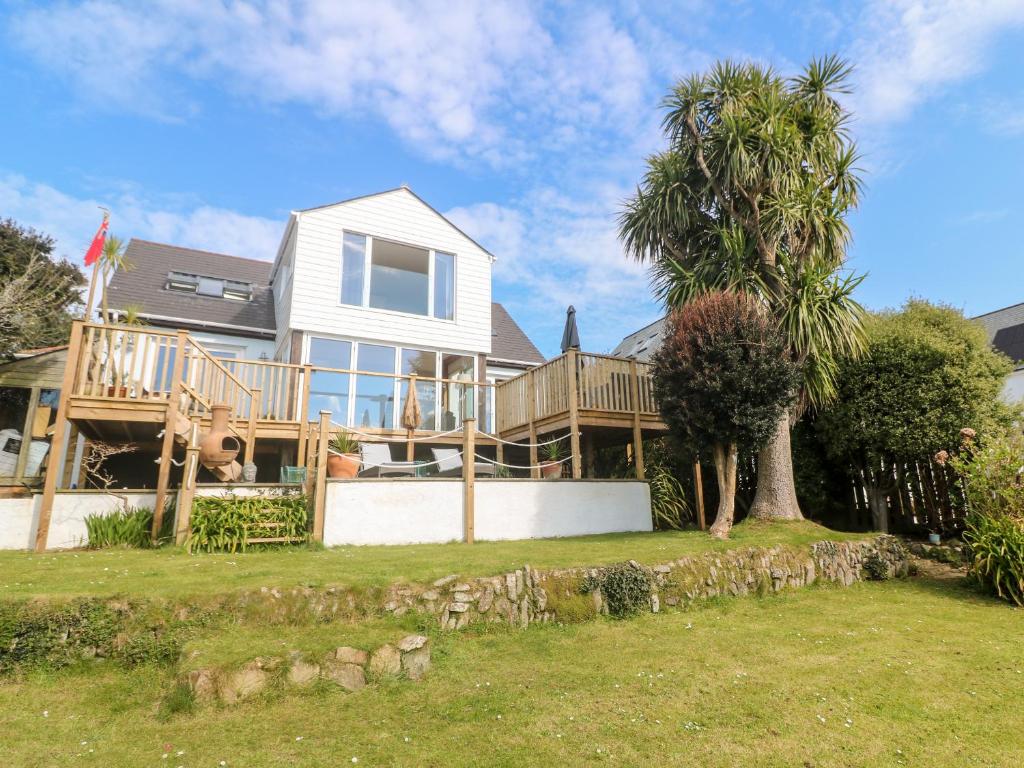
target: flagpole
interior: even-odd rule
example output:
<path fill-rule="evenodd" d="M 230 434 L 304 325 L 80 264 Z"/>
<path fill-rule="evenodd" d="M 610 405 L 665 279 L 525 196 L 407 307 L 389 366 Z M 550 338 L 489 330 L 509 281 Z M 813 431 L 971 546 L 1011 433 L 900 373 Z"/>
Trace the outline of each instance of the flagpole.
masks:
<path fill-rule="evenodd" d="M 92 322 L 92 315 L 95 292 L 95 288 L 99 275 L 100 260 L 97 260 L 94 265 L 88 294 L 88 298 L 85 313 L 83 319 L 87 322 Z"/>
<path fill-rule="evenodd" d="M 102 206 L 98 206 L 104 213 L 102 222 L 99 229 L 90 246 L 85 258 L 85 265 L 88 266 L 91 257 L 94 265 L 85 312 L 83 319 L 87 322 L 91 322 L 96 285 L 99 279 L 102 248 L 106 238 L 107 229 L 109 225 L 109 210 Z"/>

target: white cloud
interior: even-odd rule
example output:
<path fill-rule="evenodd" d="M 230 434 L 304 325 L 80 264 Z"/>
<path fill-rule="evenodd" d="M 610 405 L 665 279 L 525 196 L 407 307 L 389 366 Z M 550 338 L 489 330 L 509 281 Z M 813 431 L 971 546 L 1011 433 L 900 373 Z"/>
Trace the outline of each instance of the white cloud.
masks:
<path fill-rule="evenodd" d="M 608 12 L 572 5 L 560 20 L 529 3 L 512 0 L 412 2 L 408 0 L 378 0 L 372 3 L 338 3 L 331 0 L 276 0 L 259 4 L 169 0 L 143 4 L 121 0 L 92 0 L 28 9 L 10 20 L 10 38 L 44 66 L 70 80 L 94 103 L 170 117 L 199 108 L 185 97 L 181 78 L 213 81 L 222 88 L 268 103 L 301 103 L 327 115 L 372 116 L 387 123 L 399 136 L 435 157 L 477 156 L 495 165 L 513 165 L 540 148 L 571 145 L 592 128 L 629 129 L 637 112 L 649 108 L 650 68 L 640 42 Z"/>
<path fill-rule="evenodd" d="M 1016 27 L 1024 26 L 1024 4 L 1019 0 L 875 0 L 866 7 L 860 20 L 860 32 L 851 49 L 852 58 L 857 67 L 859 85 L 855 98 L 855 114 L 866 123 L 883 123 L 906 118 L 914 108 L 946 87 L 976 75 L 985 69 L 991 48 L 999 36 Z"/>
<path fill-rule="evenodd" d="M 100 197 L 77 197 L 45 184 L 30 181 L 20 175 L 0 174 L 0 212 L 24 225 L 30 226 L 55 238 L 57 254 L 79 264 L 102 218 L 101 205 L 111 209 L 110 233 L 128 238 L 134 237 L 252 258 L 273 260 L 285 223 L 200 204 L 191 206 L 169 205 L 167 200 L 148 199 L 132 191 L 131 185 L 116 185 L 120 190 Z"/>
<path fill-rule="evenodd" d="M 476 239 L 481 240 L 499 259 L 495 267 L 495 292 L 546 354 L 556 353 L 567 307 L 574 304 L 584 346 L 589 351 L 609 351 L 621 338 L 658 317 L 659 309 L 650 298 L 646 270 L 625 258 L 617 238 L 616 212 L 625 191 L 609 187 L 595 190 L 593 200 L 585 204 L 569 199 L 550 189 L 537 190 L 511 207 L 488 203 L 448 210 L 445 215 Z"/>

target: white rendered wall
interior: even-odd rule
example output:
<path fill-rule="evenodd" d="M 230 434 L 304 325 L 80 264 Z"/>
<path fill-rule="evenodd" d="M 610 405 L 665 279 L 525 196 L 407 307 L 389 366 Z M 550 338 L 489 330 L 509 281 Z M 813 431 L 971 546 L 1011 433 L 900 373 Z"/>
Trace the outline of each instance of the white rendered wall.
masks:
<path fill-rule="evenodd" d="M 119 509 L 125 504 L 136 507 L 154 507 L 156 497 L 153 491 L 129 491 L 108 493 L 89 491 L 59 491 L 55 493 L 47 545 L 48 549 L 64 549 L 84 546 L 88 537 L 84 521 L 86 516 L 96 514 L 108 514 Z M 34 545 L 42 494 L 37 493 L 30 499 L 0 499 L 0 549 L 32 549 Z"/>
<path fill-rule="evenodd" d="M 462 485 L 461 480 L 366 480 L 328 482 L 325 511 L 324 542 L 326 546 L 343 545 L 438 543 L 461 540 L 463 536 Z"/>
<path fill-rule="evenodd" d="M 1017 403 L 1024 402 L 1024 369 L 1018 369 L 1011 373 L 1005 382 L 1002 394 L 1002 398 L 1005 402 L 1013 404 Z"/>
<path fill-rule="evenodd" d="M 236 352 L 237 359 L 256 360 L 260 358 L 261 353 L 265 353 L 268 360 L 273 360 L 275 352 L 275 342 L 273 338 L 261 339 L 204 331 L 190 331 L 190 335 L 203 346 L 217 350 L 230 350 Z"/>
<path fill-rule="evenodd" d="M 603 533 L 652 530 L 649 489 L 645 482 L 613 481 L 478 480 L 475 484 L 475 535 L 478 540 L 505 540 L 590 535 Z M 367 480 L 328 482 L 325 512 L 324 544 L 328 546 L 384 544 L 441 543 L 463 539 L 463 485 L 461 480 Z"/>

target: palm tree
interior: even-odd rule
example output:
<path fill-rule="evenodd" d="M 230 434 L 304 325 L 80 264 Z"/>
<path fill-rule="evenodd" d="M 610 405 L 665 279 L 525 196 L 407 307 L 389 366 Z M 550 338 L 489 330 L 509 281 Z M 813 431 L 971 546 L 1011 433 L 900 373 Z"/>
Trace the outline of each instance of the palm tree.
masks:
<path fill-rule="evenodd" d="M 117 269 L 128 270 L 132 269 L 132 265 L 125 259 L 125 247 L 122 239 L 114 236 L 110 236 L 105 240 L 100 258 L 100 267 L 102 283 L 101 304 L 102 322 L 106 323 L 110 321 L 109 311 L 107 301 L 107 287 L 111 276 Z"/>
<path fill-rule="evenodd" d="M 803 381 L 798 405 L 779 420 L 773 437 L 759 455 L 758 487 L 750 514 L 762 518 L 799 519 L 790 448 L 790 426 L 809 407 L 819 407 L 835 396 L 836 358 L 856 354 L 863 348 L 862 309 L 851 295 L 862 278 L 841 274 L 850 234 L 845 216 L 856 206 L 862 184 L 854 166 L 858 155 L 847 129 L 850 116 L 835 97 L 846 92 L 851 67 L 835 56 L 812 61 L 801 75 L 788 79 L 761 65 L 720 62 L 709 71 L 680 81 L 664 101 L 668 149 L 648 159 L 648 168 L 633 198 L 627 201 L 620 218 L 620 236 L 630 257 L 651 265 L 655 293 L 671 309 L 714 290 L 742 290 L 760 297 L 783 329 L 792 358 L 802 365 Z"/>

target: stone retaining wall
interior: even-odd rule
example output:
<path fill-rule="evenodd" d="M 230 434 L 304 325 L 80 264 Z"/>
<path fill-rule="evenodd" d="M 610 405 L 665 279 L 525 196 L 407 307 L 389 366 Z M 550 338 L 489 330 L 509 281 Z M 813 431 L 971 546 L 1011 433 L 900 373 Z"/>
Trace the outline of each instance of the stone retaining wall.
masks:
<path fill-rule="evenodd" d="M 880 536 L 872 540 L 845 542 L 821 541 L 803 549 L 793 547 L 749 548 L 685 557 L 649 568 L 632 563 L 650 574 L 650 609 L 657 613 L 662 605 L 675 606 L 713 597 L 771 593 L 824 581 L 846 586 L 870 577 L 864 565 L 886 577 L 905 576 L 908 568 L 907 552 L 898 539 L 891 536 Z M 582 595 L 584 579 L 598 580 L 603 568 L 573 568 L 541 572 L 527 566 L 500 576 L 462 580 L 453 575 L 438 580 L 428 587 L 405 585 L 390 588 L 384 611 L 397 616 L 413 610 L 435 615 L 443 629 L 456 630 L 478 621 L 505 623 L 525 627 L 534 622 L 577 621 L 609 610 L 599 590 Z"/>

